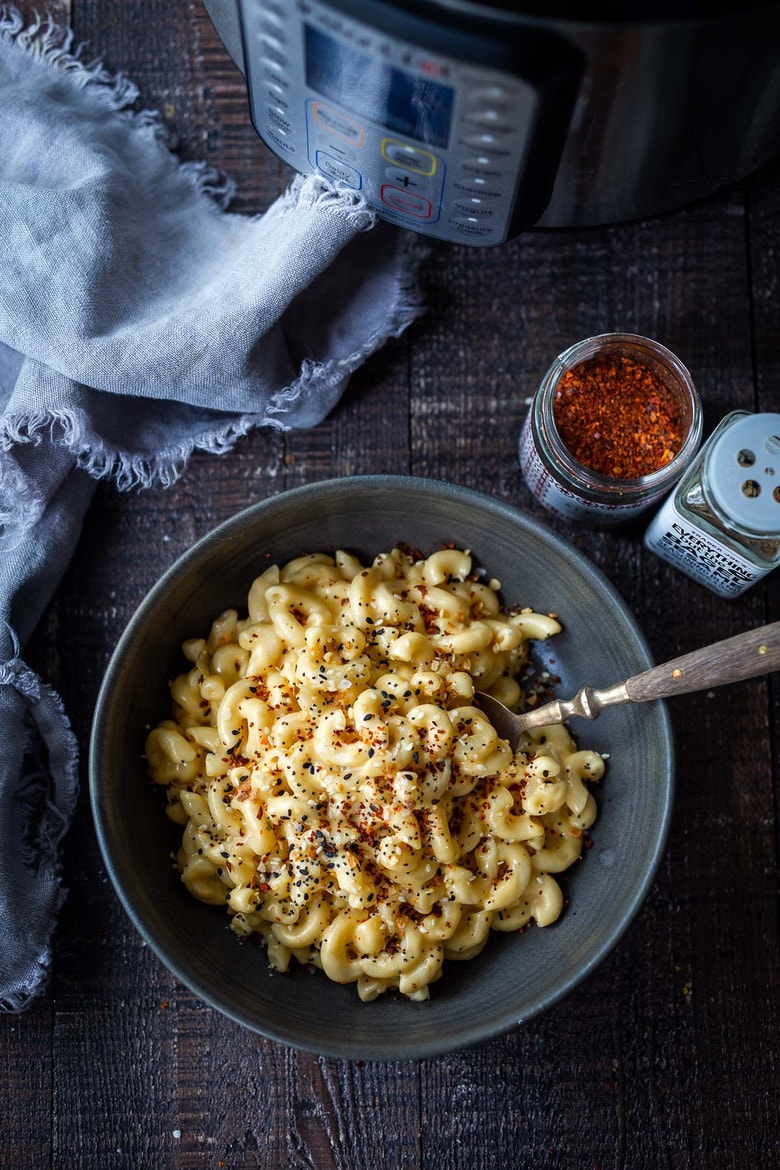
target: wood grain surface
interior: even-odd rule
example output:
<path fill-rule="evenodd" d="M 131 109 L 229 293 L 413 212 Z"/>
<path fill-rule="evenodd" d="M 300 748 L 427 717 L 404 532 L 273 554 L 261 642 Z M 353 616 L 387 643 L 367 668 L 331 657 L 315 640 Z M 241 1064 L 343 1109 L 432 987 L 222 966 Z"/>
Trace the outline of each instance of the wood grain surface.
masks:
<path fill-rule="evenodd" d="M 354 1064 L 297 1052 L 243 1031 L 183 988 L 144 946 L 113 893 L 95 840 L 84 778 L 78 814 L 67 841 L 65 872 L 69 895 L 57 930 L 51 992 L 22 1015 L 0 1017 L 2 1166 L 72 1170 L 167 1167 L 288 1170 L 496 1170 L 527 1167 L 596 1170 L 757 1170 L 780 1166 L 780 1026 L 776 790 L 780 715 L 778 676 L 671 701 L 679 765 L 676 813 L 665 858 L 645 906 L 614 952 L 573 995 L 520 1029 L 479 1048 L 420 1063 Z M 445 478 L 491 492 L 551 524 L 601 567 L 637 615 L 658 662 L 778 617 L 776 576 L 735 601 L 722 601 L 641 548 L 641 528 L 597 533 L 554 520 L 532 500 L 519 475 L 515 448 L 527 401 L 554 355 L 579 338 L 613 329 L 654 336 L 682 357 L 701 392 L 708 432 L 729 408 L 780 409 L 780 166 L 774 165 L 744 183 L 693 207 L 648 222 L 571 232 L 529 233 L 495 251 L 435 245 L 422 274 L 428 312 L 358 372 L 334 415 L 309 433 L 256 432 L 222 458 L 198 454 L 175 487 L 125 494 L 99 487 L 70 567 L 29 649 L 28 657 L 61 694 L 85 750 L 95 698 L 111 650 L 137 604 L 161 573 L 198 537 L 245 505 L 294 485 L 354 473 L 405 472 Z M 290 173 L 266 149 L 249 125 L 243 81 L 222 47 L 199 0 L 72 0 L 75 38 L 138 84 L 144 102 L 177 128 L 182 157 L 209 160 L 238 181 L 237 211 L 259 213 L 283 190 Z"/>

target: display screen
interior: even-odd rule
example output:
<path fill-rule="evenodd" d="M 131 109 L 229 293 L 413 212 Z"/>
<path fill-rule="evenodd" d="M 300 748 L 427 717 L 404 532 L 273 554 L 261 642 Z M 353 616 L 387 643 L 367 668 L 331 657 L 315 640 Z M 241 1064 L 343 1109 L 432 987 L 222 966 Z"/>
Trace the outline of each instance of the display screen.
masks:
<path fill-rule="evenodd" d="M 447 147 L 454 97 L 454 90 L 437 82 L 403 71 L 360 52 L 312 26 L 305 25 L 306 82 L 311 89 L 345 108 L 395 132 L 435 147 Z"/>

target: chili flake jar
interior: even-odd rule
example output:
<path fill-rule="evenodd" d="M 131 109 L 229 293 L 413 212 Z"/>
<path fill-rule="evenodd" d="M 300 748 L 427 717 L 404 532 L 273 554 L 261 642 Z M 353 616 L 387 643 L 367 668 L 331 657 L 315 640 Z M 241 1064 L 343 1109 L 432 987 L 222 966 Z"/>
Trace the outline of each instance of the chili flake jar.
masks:
<path fill-rule="evenodd" d="M 780 564 L 780 413 L 751 413 L 737 409 L 723 419 L 673 493 L 666 500 L 648 528 L 644 542 L 649 549 L 721 597 L 737 597 Z"/>
<path fill-rule="evenodd" d="M 655 340 L 631 334 L 609 333 L 582 340 L 557 357 L 545 375 L 532 402 L 520 436 L 519 461 L 524 478 L 537 499 L 556 515 L 595 526 L 611 526 L 634 518 L 667 493 L 684 472 L 695 455 L 701 439 L 702 417 L 700 401 L 688 370 L 675 355 Z"/>

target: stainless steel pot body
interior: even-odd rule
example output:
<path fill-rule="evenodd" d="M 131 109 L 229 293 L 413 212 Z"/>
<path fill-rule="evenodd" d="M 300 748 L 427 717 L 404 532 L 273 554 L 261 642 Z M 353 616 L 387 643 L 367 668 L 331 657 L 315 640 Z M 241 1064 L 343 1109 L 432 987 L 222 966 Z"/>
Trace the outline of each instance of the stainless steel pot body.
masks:
<path fill-rule="evenodd" d="M 513 44 L 520 54 L 525 38 L 543 36 L 579 61 L 570 103 L 547 134 L 545 148 L 526 159 L 524 181 L 527 198 L 519 202 L 509 235 L 528 227 L 564 227 L 611 223 L 651 216 L 694 201 L 744 177 L 780 153 L 780 5 L 690 5 L 678 4 L 676 16 L 657 11 L 633 16 L 630 23 L 549 15 L 561 6 L 519 4 L 504 0 L 487 3 L 464 0 L 363 0 L 356 10 L 367 25 L 397 9 L 402 19 L 413 9 L 419 36 L 435 48 L 437 36 L 454 29 L 477 45 L 496 40 L 510 63 Z M 203 0 L 220 35 L 240 69 L 247 73 L 238 14 L 239 0 Z M 588 4 L 569 6 L 587 15 Z M 344 8 L 344 0 L 332 0 L 336 8 Z"/>

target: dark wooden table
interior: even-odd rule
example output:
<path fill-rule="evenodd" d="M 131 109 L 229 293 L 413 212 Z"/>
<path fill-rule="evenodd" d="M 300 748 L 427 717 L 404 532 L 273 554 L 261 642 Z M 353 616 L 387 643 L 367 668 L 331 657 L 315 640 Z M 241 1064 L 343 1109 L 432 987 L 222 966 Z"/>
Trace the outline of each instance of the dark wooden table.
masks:
<path fill-rule="evenodd" d="M 100 858 L 84 787 L 64 859 L 69 896 L 57 931 L 51 992 L 26 1013 L 0 1019 L 2 1165 L 26 1170 L 188 1167 L 491 1170 L 505 1167 L 708 1170 L 780 1166 L 780 1039 L 776 770 L 780 729 L 780 679 L 676 699 L 671 708 L 678 750 L 679 788 L 671 840 L 647 903 L 614 952 L 573 996 L 513 1033 L 477 1049 L 422 1063 L 358 1065 L 299 1053 L 244 1031 L 197 1000 L 146 949 L 118 903 Z M 730 408 L 779 409 L 780 167 L 774 166 L 737 187 L 677 214 L 626 226 L 553 234 L 529 233 L 496 251 L 436 246 L 423 274 L 428 313 L 359 372 L 333 416 L 310 433 L 258 432 L 221 458 L 197 455 L 176 487 L 126 495 L 99 488 L 70 568 L 27 654 L 60 691 L 85 749 L 95 697 L 111 649 L 147 588 L 197 537 L 248 503 L 302 483 L 356 473 L 400 472 L 442 477 L 491 492 L 550 522 L 603 569 L 635 612 L 658 660 L 773 619 L 770 581 L 732 602 L 720 600 L 641 549 L 641 530 L 601 534 L 553 521 L 532 501 L 519 475 L 515 447 L 526 401 L 553 356 L 578 338 L 617 328 L 657 337 L 687 362 L 703 397 L 707 432 Z M 182 156 L 209 159 L 238 182 L 237 210 L 259 212 L 281 191 L 290 175 L 255 136 L 248 119 L 243 85 L 198 0 L 73 0 L 75 37 L 137 82 L 145 101 L 179 129 Z"/>

